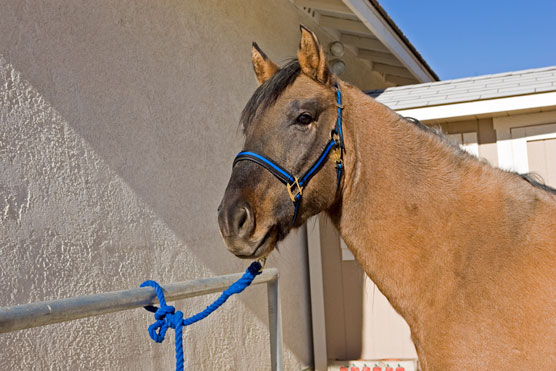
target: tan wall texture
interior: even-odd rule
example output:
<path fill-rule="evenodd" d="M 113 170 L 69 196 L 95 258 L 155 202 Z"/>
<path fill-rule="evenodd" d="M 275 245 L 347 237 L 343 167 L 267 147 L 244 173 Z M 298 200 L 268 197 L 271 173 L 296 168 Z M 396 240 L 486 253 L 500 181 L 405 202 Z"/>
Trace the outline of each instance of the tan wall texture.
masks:
<path fill-rule="evenodd" d="M 315 28 L 315 24 L 287 0 L 201 1 L 22 1 L 0 0 L 0 283 L 0 306 L 5 306 L 135 287 L 148 278 L 164 283 L 243 271 L 249 263 L 235 258 L 223 248 L 217 228 L 216 211 L 230 173 L 233 156 L 241 149 L 242 139 L 237 123 L 241 109 L 256 86 L 250 63 L 251 40 L 255 40 L 277 62 L 295 55 L 301 22 Z M 161 346 L 148 339 L 147 328 L 153 317 L 143 309 L 0 335 L 1 369 L 171 370 L 174 366 L 173 334 Z M 265 288 L 261 286 L 248 289 L 206 320 L 184 330 L 185 369 L 268 370 L 269 354 Z M 280 253 L 272 256 L 269 264 L 280 269 L 286 370 L 298 370 L 313 363 L 304 233 L 296 233 L 285 241 Z M 381 87 L 381 79 L 348 53 L 346 78 L 367 89 Z M 186 315 L 202 310 L 215 296 L 176 302 Z M 315 29 L 325 42 L 323 30 Z"/>

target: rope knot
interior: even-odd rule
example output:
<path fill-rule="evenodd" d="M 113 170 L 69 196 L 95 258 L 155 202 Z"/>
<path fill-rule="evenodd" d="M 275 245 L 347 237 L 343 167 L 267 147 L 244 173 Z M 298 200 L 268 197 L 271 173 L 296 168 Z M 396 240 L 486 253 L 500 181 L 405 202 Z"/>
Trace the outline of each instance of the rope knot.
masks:
<path fill-rule="evenodd" d="M 161 320 L 156 321 L 156 322 L 149 326 L 148 330 L 149 334 L 152 340 L 158 343 L 162 343 L 164 341 L 166 332 L 167 332 L 168 326 L 165 321 Z"/>
<path fill-rule="evenodd" d="M 177 312 L 170 314 L 169 313 L 166 317 L 166 322 L 168 326 L 174 329 L 176 329 L 179 327 L 183 326 L 183 314 L 181 311 L 177 311 Z"/>
<path fill-rule="evenodd" d="M 154 315 L 155 319 L 158 320 L 164 320 L 165 317 L 170 314 L 174 314 L 175 310 L 176 309 L 172 306 L 166 306 L 158 308 Z"/>
<path fill-rule="evenodd" d="M 146 281 L 141 284 L 141 287 L 149 286 L 155 289 L 161 307 L 148 306 L 144 308 L 153 312 L 156 320 L 148 329 L 151 339 L 158 343 L 163 342 L 168 328 L 172 328 L 175 330 L 176 370 L 183 370 L 183 359 L 182 328 L 205 318 L 221 306 L 230 296 L 241 292 L 252 283 L 256 276 L 262 273 L 262 266 L 260 262 L 253 262 L 246 271 L 243 276 L 220 295 L 220 297 L 211 304 L 204 310 L 184 320 L 182 311 L 176 311 L 174 307 L 166 304 L 163 288 L 154 281 Z"/>

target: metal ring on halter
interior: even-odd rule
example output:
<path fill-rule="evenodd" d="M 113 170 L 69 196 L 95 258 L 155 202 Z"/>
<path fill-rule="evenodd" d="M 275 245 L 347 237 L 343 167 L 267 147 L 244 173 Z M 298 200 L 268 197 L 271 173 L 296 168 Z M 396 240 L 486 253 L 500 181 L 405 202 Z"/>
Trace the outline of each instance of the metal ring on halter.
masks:
<path fill-rule="evenodd" d="M 262 272 L 264 269 L 267 261 L 268 255 L 268 254 L 262 257 L 257 260 L 261 265 L 259 272 Z"/>

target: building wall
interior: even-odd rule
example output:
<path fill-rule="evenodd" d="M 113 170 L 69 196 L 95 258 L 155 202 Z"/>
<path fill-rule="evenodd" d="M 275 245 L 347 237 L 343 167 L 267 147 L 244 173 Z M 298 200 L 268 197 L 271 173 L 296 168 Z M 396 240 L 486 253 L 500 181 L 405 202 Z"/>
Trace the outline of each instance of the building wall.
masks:
<path fill-rule="evenodd" d="M 324 297 L 323 297 L 326 334 L 326 355 L 328 360 L 340 360 L 359 359 L 361 354 L 363 298 L 363 286 L 365 274 L 359 264 L 353 260 L 347 261 L 343 260 L 340 245 L 341 237 L 329 218 L 322 213 L 319 217 L 320 246 L 322 257 L 322 281 Z"/>
<path fill-rule="evenodd" d="M 476 119 L 471 119 L 438 123 L 433 125 L 440 127 L 443 133 L 448 135 L 474 133 L 475 135 L 471 137 L 477 145 L 479 156 L 485 159 L 494 166 L 498 166 L 498 159 L 496 143 L 496 133 L 493 126 L 493 120 L 490 116 L 486 118 Z M 463 143 L 464 145 L 471 143 Z"/>
<path fill-rule="evenodd" d="M 500 167 L 522 173 L 531 173 L 542 183 L 556 187 L 556 110 L 544 109 L 540 112 L 493 117 L 493 126 L 496 132 L 498 157 Z"/>
<path fill-rule="evenodd" d="M 459 143 L 465 146 L 471 144 L 477 145 L 477 155 L 486 160 L 492 165 L 521 173 L 534 172 L 541 176 L 542 180 L 548 184 L 552 181 L 552 167 L 556 162 L 552 160 L 553 141 L 556 136 L 556 111 L 549 108 L 531 112 L 507 112 L 503 115 L 498 114 L 475 119 L 445 120 L 438 119 L 428 125 L 439 127 L 449 138 L 458 139 L 460 135 L 464 143 Z M 471 138 L 472 143 L 465 143 L 465 138 Z"/>
<path fill-rule="evenodd" d="M 313 27 L 324 43 L 329 41 L 324 32 L 287 0 L 200 1 L 50 1 L 32 2 L 0 0 L 0 213 L 0 306 L 6 306 L 136 287 L 149 278 L 164 283 L 243 271 L 247 265 L 226 251 L 217 232 L 216 211 L 230 173 L 232 158 L 243 146 L 237 118 L 256 86 L 250 62 L 251 41 L 255 39 L 268 55 L 278 62 L 295 55 L 299 39 L 299 23 Z M 161 346 L 148 339 L 147 326 L 154 320 L 145 310 L 136 310 L 2 335 L 0 339 L 0 357 L 3 369 L 172 369 L 174 364 L 173 335 Z M 265 289 L 261 286 L 248 289 L 207 319 L 184 330 L 185 369 L 269 369 L 269 349 Z M 280 254 L 272 254 L 269 264 L 280 269 L 285 370 L 296 370 L 312 363 L 312 346 L 304 232 L 294 234 L 284 242 Z M 345 79 L 367 89 L 381 87 L 382 79 L 348 52 L 344 58 L 348 68 Z M 176 302 L 186 315 L 202 310 L 216 295 Z"/>

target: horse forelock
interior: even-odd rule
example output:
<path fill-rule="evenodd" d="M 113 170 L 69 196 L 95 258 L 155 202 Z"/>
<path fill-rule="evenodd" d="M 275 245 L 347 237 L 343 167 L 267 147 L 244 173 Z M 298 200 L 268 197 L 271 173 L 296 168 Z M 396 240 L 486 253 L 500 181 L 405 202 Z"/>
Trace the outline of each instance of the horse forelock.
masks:
<path fill-rule="evenodd" d="M 246 105 L 241 114 L 240 123 L 244 133 L 253 121 L 257 112 L 264 113 L 265 110 L 274 104 L 287 87 L 293 84 L 293 83 L 300 74 L 301 68 L 297 59 L 293 59 L 287 63 L 281 68 L 269 79 L 258 87 Z"/>

